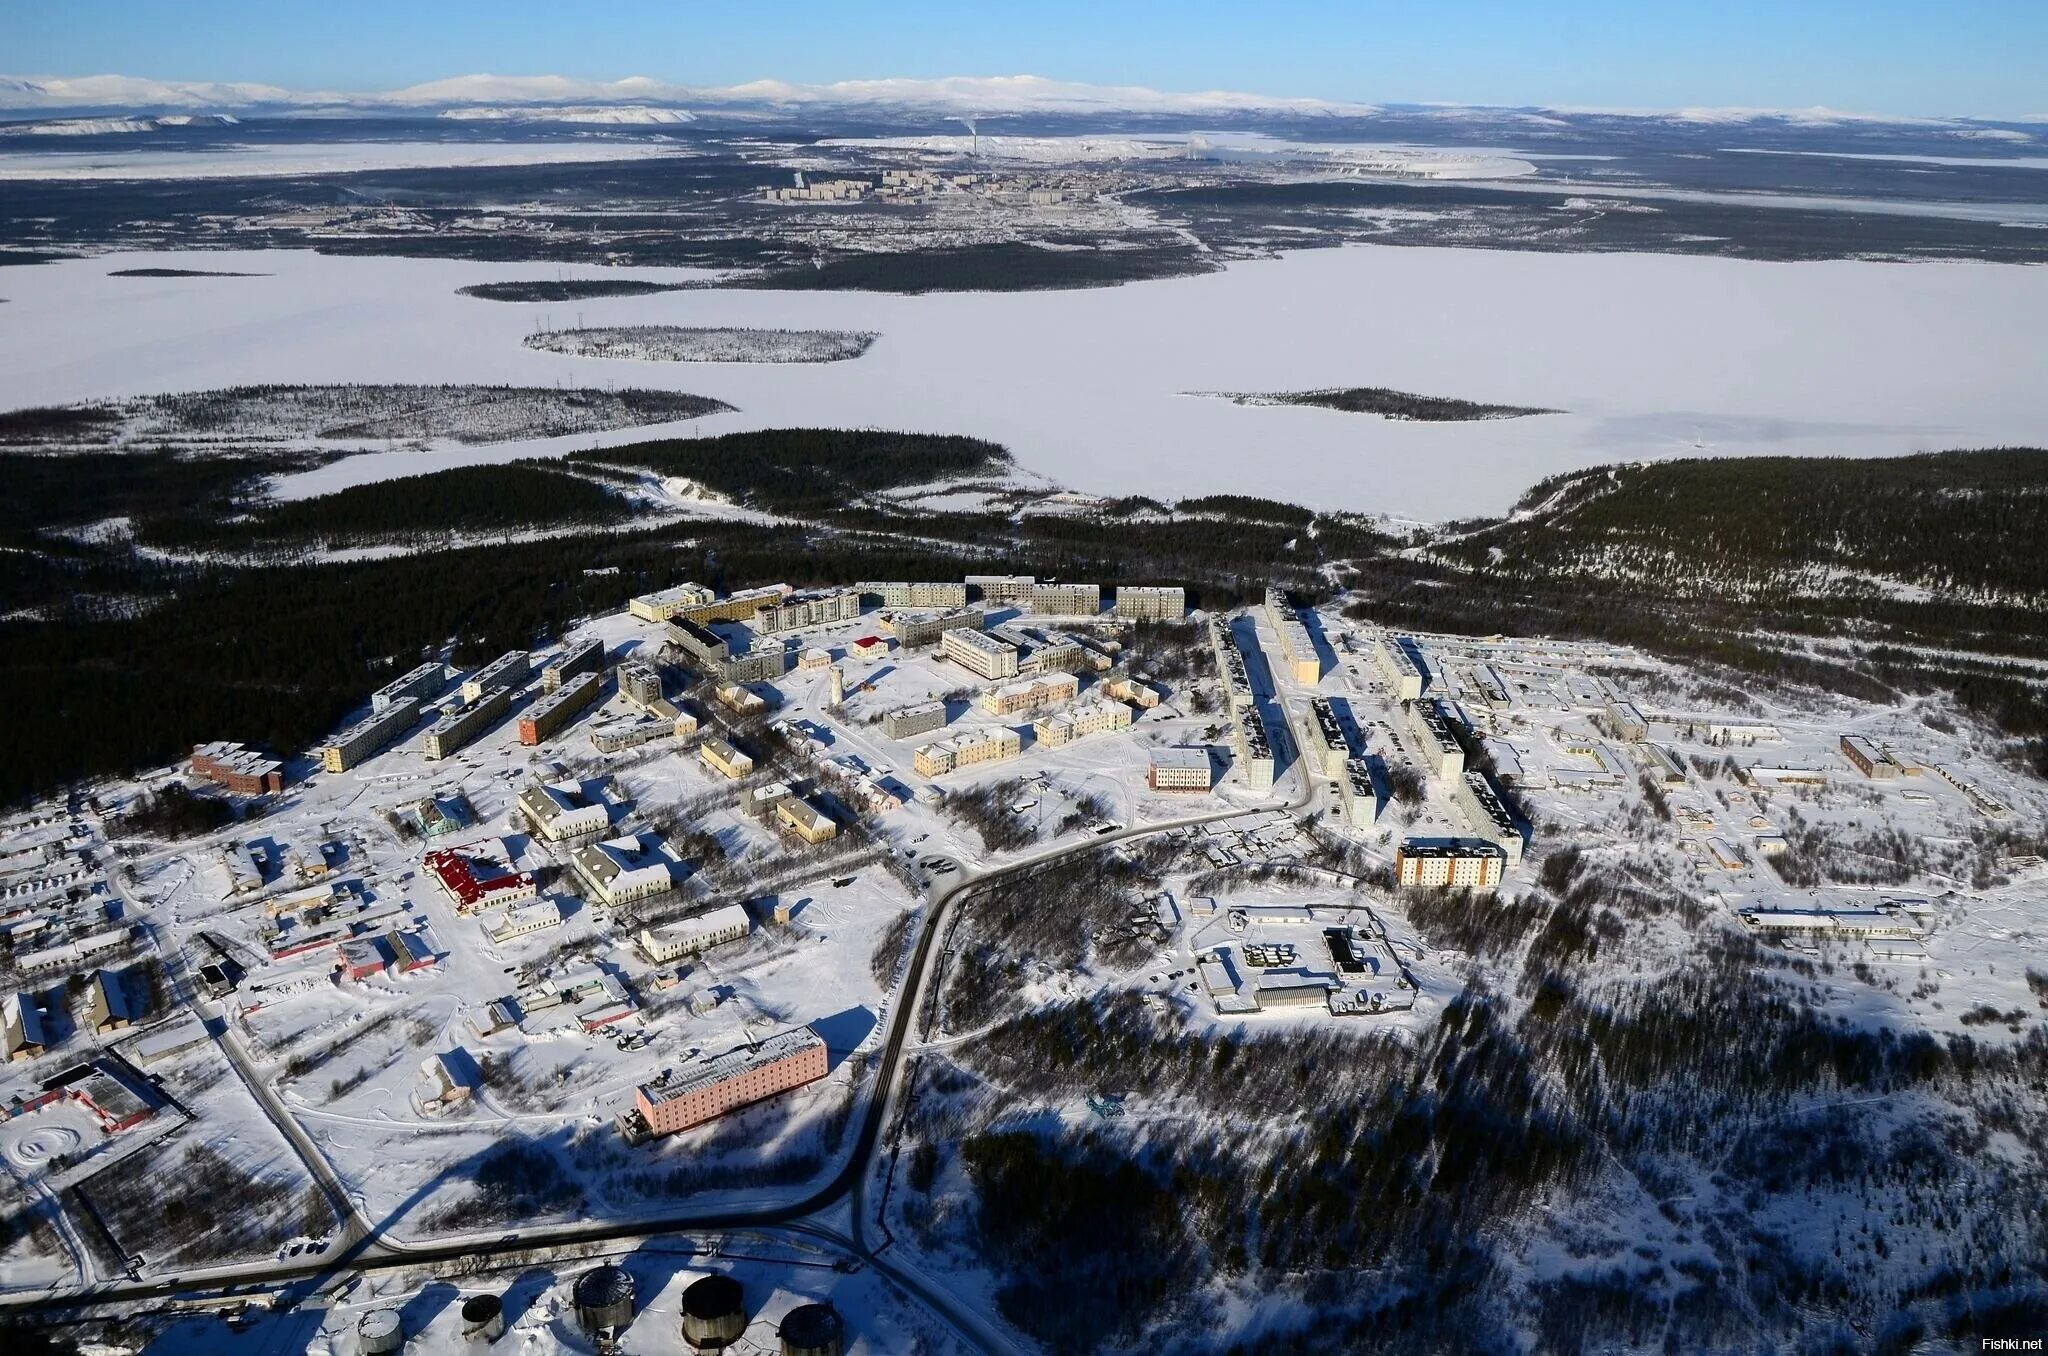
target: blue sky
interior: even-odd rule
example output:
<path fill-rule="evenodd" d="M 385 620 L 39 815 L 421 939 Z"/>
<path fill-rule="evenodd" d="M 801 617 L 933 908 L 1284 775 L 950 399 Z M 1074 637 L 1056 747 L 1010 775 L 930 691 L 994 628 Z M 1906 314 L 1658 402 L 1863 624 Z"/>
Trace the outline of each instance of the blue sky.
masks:
<path fill-rule="evenodd" d="M 172 80 L 256 80 L 300 89 L 384 90 L 460 73 L 559 74 L 595 80 L 639 74 L 684 83 L 1018 74 L 1179 90 L 1219 88 L 1351 100 L 1631 106 L 1826 106 L 1861 111 L 1992 116 L 2048 115 L 2048 0 L 1634 0 L 1443 0 L 1396 3 L 1272 0 L 1261 3 L 1041 0 L 1031 3 L 842 0 L 596 0 L 347 0 L 0 0 L 0 68 L 10 74 L 71 75 L 118 73 Z"/>

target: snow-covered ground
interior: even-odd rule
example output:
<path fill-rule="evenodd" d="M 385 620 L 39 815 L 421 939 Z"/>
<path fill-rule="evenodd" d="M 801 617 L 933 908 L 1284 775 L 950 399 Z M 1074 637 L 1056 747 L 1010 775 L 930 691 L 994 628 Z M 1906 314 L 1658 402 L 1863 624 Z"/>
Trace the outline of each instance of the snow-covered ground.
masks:
<path fill-rule="evenodd" d="M 899 150 L 965 157 L 973 153 L 986 160 L 1062 165 L 1183 159 L 1204 160 L 1297 160 L 1367 173 L 1449 180 L 1511 178 L 1536 173 L 1536 165 L 1516 153 L 1494 149 L 1448 148 L 1387 144 L 1300 142 L 1260 133 L 1208 131 L 1153 135 L 1115 133 L 1071 136 L 943 135 L 828 139 L 819 145 L 874 150 Z"/>
<path fill-rule="evenodd" d="M 693 434 L 806 423 L 986 436 L 1008 446 L 1025 468 L 1087 492 L 1179 496 L 1225 491 L 1434 519 L 1503 510 L 1537 478 L 1615 460 L 1720 454 L 1893 454 L 1952 447 L 2039 443 L 2048 433 L 2048 271 L 1977 263 L 1767 263 L 1677 256 L 1358 247 L 1235 264 L 1216 274 L 1090 290 L 922 295 L 707 289 L 562 304 L 504 305 L 455 296 L 456 287 L 484 281 L 596 275 L 597 269 L 265 252 L 123 255 L 7 270 L 8 324 L 0 333 L 0 404 L 9 407 L 253 382 L 450 381 L 666 386 L 726 400 L 739 410 L 683 425 Z M 727 365 L 576 359 L 523 347 L 535 326 L 667 324 L 876 331 L 884 340 L 857 364 Z M 1423 425 L 1309 408 L 1251 408 L 1184 397 L 1183 391 L 1298 389 L 1355 384 L 1566 411 L 1540 420 Z M 665 429 L 429 454 L 400 450 L 342 461 L 284 483 L 294 497 L 401 474 L 662 435 Z M 114 267 L 193 265 L 271 274 L 263 278 L 108 279 Z M 703 274 L 646 268 L 629 274 L 677 282 Z"/>
<path fill-rule="evenodd" d="M 0 180 L 169 180 L 293 176 L 375 170 L 487 167 L 628 160 L 682 153 L 680 147 L 649 141 L 566 140 L 554 142 L 480 143 L 469 141 L 443 142 L 345 142 L 279 145 L 256 144 L 200 150 L 165 149 L 159 146 L 56 153 L 0 152 Z"/>

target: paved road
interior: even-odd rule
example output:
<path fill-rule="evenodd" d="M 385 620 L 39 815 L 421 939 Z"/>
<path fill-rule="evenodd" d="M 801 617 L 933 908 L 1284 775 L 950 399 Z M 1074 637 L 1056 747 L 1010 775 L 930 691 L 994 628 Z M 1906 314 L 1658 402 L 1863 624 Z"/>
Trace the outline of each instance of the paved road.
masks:
<path fill-rule="evenodd" d="M 55 1297 L 0 1299 L 0 1313 L 67 1310 L 102 1304 L 246 1294 L 256 1298 L 280 1295 L 295 1303 L 329 1288 L 349 1275 L 492 1258 L 506 1266 L 547 1260 L 549 1250 L 680 1234 L 757 1231 L 791 1232 L 830 1243 L 883 1274 L 946 1321 L 965 1342 L 986 1352 L 1014 1352 L 1017 1342 L 985 1315 L 908 1265 L 882 1254 L 869 1242 L 866 1189 L 882 1147 L 883 1135 L 902 1093 L 904 1059 L 952 910 L 974 888 L 1072 855 L 1158 834 L 1262 812 L 1267 806 L 1213 811 L 1139 825 L 1052 848 L 987 869 L 962 868 L 929 893 L 925 922 L 892 1011 L 877 1067 L 876 1089 L 868 1102 L 852 1152 L 839 1173 L 806 1197 L 775 1205 L 677 1210 L 663 1215 L 622 1221 L 551 1225 L 413 1244 L 399 1244 L 360 1215 L 327 1162 L 226 1032 L 218 1038 L 236 1071 L 348 1222 L 342 1247 L 325 1257 L 183 1273 L 154 1280 L 90 1285 Z M 174 981 L 188 1001 L 196 998 L 181 964 L 167 954 Z M 850 1232 L 828 1221 L 841 1205 L 850 1206 Z M 1314 795 L 1314 779 L 1304 776 L 1293 809 Z"/>

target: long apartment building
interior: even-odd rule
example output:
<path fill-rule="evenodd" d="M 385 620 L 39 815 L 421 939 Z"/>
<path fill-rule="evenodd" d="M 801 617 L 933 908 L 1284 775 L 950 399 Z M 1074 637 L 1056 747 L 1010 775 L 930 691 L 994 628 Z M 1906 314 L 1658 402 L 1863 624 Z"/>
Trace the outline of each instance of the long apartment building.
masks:
<path fill-rule="evenodd" d="M 759 634 L 776 634 L 814 626 L 857 619 L 861 611 L 862 599 L 859 589 L 839 589 L 792 595 L 784 600 L 761 607 L 748 621 L 748 625 Z"/>
<path fill-rule="evenodd" d="M 1078 639 L 1063 632 L 1049 630 L 1037 641 L 1026 644 L 1020 659 L 1020 672 L 1028 674 L 1059 673 L 1072 673 L 1091 666 L 1089 652 Z"/>
<path fill-rule="evenodd" d="M 429 729 L 423 745 L 424 757 L 431 762 L 449 757 L 484 733 L 510 709 L 512 688 L 496 687 L 469 704 L 443 714 Z"/>
<path fill-rule="evenodd" d="M 420 714 L 421 704 L 418 699 L 409 697 L 391 703 L 335 736 L 321 750 L 322 765 L 329 773 L 339 773 L 355 767 L 396 740 L 411 728 Z"/>
<path fill-rule="evenodd" d="M 741 904 L 728 904 L 695 916 L 653 928 L 643 928 L 636 939 L 639 948 L 654 964 L 665 964 L 700 954 L 713 948 L 746 938 L 752 930 L 751 918 Z"/>
<path fill-rule="evenodd" d="M 1079 680 L 1070 673 L 1059 672 L 1023 680 L 984 690 L 979 700 L 982 710 L 989 715 L 999 716 L 1043 711 L 1061 702 L 1074 699 L 1079 693 Z"/>
<path fill-rule="evenodd" d="M 1321 680 L 1321 659 L 1309 631 L 1282 592 L 1276 589 L 1268 589 L 1265 600 L 1266 617 L 1275 632 L 1283 661 L 1292 680 L 1308 686 Z"/>
<path fill-rule="evenodd" d="M 706 766 L 731 780 L 737 780 L 750 774 L 754 767 L 754 760 L 722 739 L 706 736 L 699 745 L 699 756 Z"/>
<path fill-rule="evenodd" d="M 518 740 L 523 745 L 536 745 L 569 723 L 575 715 L 597 701 L 603 683 L 599 672 L 582 672 L 568 679 L 559 687 L 538 699 L 524 711 L 518 722 Z"/>
<path fill-rule="evenodd" d="M 1396 874 L 1399 885 L 1427 888 L 1464 888 L 1486 890 L 1496 888 L 1502 878 L 1505 856 L 1500 847 L 1494 843 L 1476 840 L 1429 840 L 1407 839 L 1396 850 Z"/>
<path fill-rule="evenodd" d="M 548 694 L 556 692 L 569 680 L 579 675 L 601 673 L 605 663 L 605 648 L 602 640 L 594 637 L 575 644 L 542 669 L 542 692 Z"/>
<path fill-rule="evenodd" d="M 764 643 L 743 653 L 735 653 L 730 643 L 704 623 L 687 618 L 678 618 L 667 623 L 666 632 L 669 642 L 681 650 L 689 664 L 703 674 L 725 683 L 743 683 L 772 680 L 786 673 L 791 662 L 790 653 L 779 641 Z"/>
<path fill-rule="evenodd" d="M 907 651 L 940 643 L 945 633 L 959 629 L 981 630 L 986 623 L 982 611 L 963 608 L 944 612 L 909 612 L 882 616 L 877 623 L 879 628 L 895 637 L 899 646 Z"/>
<path fill-rule="evenodd" d="M 1121 702 L 1096 700 L 1078 705 L 1066 712 L 1043 716 L 1034 722 L 1034 735 L 1038 743 L 1047 747 L 1060 747 L 1090 735 L 1128 729 L 1133 719 L 1131 708 Z"/>
<path fill-rule="evenodd" d="M 463 701 L 472 703 L 481 699 L 487 692 L 500 687 L 516 689 L 524 685 L 531 676 L 531 657 L 527 651 L 510 651 L 477 671 L 460 686 Z"/>
<path fill-rule="evenodd" d="M 1525 844 L 1521 828 L 1491 779 L 1482 771 L 1474 769 L 1465 771 L 1454 792 L 1455 801 L 1467 819 L 1475 836 L 1498 846 L 1504 855 L 1508 870 L 1519 866 L 1523 856 Z"/>
<path fill-rule="evenodd" d="M 1209 637 L 1219 672 L 1227 689 L 1229 705 L 1233 713 L 1249 709 L 1254 701 L 1254 693 L 1245 661 L 1227 624 L 1222 619 L 1211 616 L 1209 627 Z"/>
<path fill-rule="evenodd" d="M 1006 726 L 965 733 L 953 739 L 923 746 L 914 751 L 913 764 L 919 774 L 929 777 L 940 776 L 960 768 L 1017 757 L 1022 751 L 1021 736 Z"/>
<path fill-rule="evenodd" d="M 986 680 L 995 681 L 1016 676 L 1019 671 L 1019 653 L 1016 646 L 977 630 L 957 629 L 945 632 L 941 641 L 941 655 Z"/>
<path fill-rule="evenodd" d="M 1096 616 L 1101 610 L 1100 586 L 1092 583 L 1033 583 L 1025 601 L 1032 613 L 1057 616 Z"/>
<path fill-rule="evenodd" d="M 423 703 L 439 695 L 446 686 L 446 667 L 438 662 L 427 662 L 387 684 L 373 693 L 370 700 L 372 713 L 381 713 L 389 707 L 409 699 Z"/>
<path fill-rule="evenodd" d="M 1272 740 L 1263 719 L 1254 707 L 1247 706 L 1238 713 L 1233 738 L 1239 764 L 1244 771 L 1248 783 L 1253 790 L 1264 792 L 1273 789 L 1276 772 L 1276 760 Z"/>
<path fill-rule="evenodd" d="M 1370 762 L 1364 758 L 1354 758 L 1347 761 L 1339 784 L 1346 821 L 1354 828 L 1365 829 L 1370 828 L 1377 823 L 1382 803 Z"/>
<path fill-rule="evenodd" d="M 964 577 L 965 584 L 977 593 L 984 602 L 1006 604 L 1024 604 L 1029 602 L 1032 590 L 1037 582 L 1034 575 L 998 575 L 969 574 Z"/>
<path fill-rule="evenodd" d="M 1427 676 L 1417 648 L 1411 638 L 1384 631 L 1377 637 L 1373 651 L 1374 663 L 1396 701 L 1409 702 L 1419 700 L 1427 684 Z"/>
<path fill-rule="evenodd" d="M 635 1107 L 653 1135 L 668 1135 L 699 1125 L 739 1108 L 819 1080 L 829 1073 L 829 1057 L 823 1040 L 808 1026 L 777 1033 L 755 1044 L 739 1047 L 669 1073 L 636 1089 Z"/>
<path fill-rule="evenodd" d="M 639 836 L 631 835 L 590 844 L 572 851 L 569 860 L 574 873 L 596 900 L 615 906 L 673 889 L 674 882 L 670 861 L 656 843 L 643 842 Z"/>
<path fill-rule="evenodd" d="M 586 797 L 577 783 L 570 781 L 551 783 L 535 780 L 521 792 L 516 802 L 522 815 L 535 832 L 548 841 L 557 843 L 602 831 L 609 826 L 609 810 L 602 800 L 594 801 Z"/>
<path fill-rule="evenodd" d="M 965 609 L 968 599 L 967 583 L 963 582 L 930 582 L 863 582 L 856 587 L 862 596 L 875 598 L 880 606 L 888 608 L 938 609 Z"/>
<path fill-rule="evenodd" d="M 1436 699 L 1411 703 L 1408 708 L 1407 721 L 1408 733 L 1415 744 L 1431 776 L 1449 782 L 1459 780 L 1465 771 L 1463 747 L 1452 729 L 1453 719 Z"/>
<path fill-rule="evenodd" d="M 1179 620 L 1186 612 L 1185 591 L 1182 587 L 1119 586 L 1114 594 L 1113 611 L 1118 618 L 1143 621 Z"/>
<path fill-rule="evenodd" d="M 216 741 L 194 747 L 190 762 L 192 772 L 223 787 L 231 793 L 252 796 L 281 791 L 283 783 L 283 769 L 281 761 L 266 756 L 239 743 L 227 741 Z"/>
<path fill-rule="evenodd" d="M 1311 714 L 1315 728 L 1313 744 L 1323 775 L 1333 778 L 1341 777 L 1351 757 L 1351 748 L 1333 704 L 1328 698 L 1317 697 L 1311 700 Z"/>
<path fill-rule="evenodd" d="M 948 723 L 946 704 L 941 701 L 930 701 L 886 712 L 882 722 L 884 734 L 891 739 L 909 738 L 943 728 Z"/>
<path fill-rule="evenodd" d="M 1147 775 L 1148 786 L 1155 791 L 1189 793 L 1206 793 L 1213 788 L 1213 764 L 1207 747 L 1166 747 L 1155 750 L 1150 756 Z"/>

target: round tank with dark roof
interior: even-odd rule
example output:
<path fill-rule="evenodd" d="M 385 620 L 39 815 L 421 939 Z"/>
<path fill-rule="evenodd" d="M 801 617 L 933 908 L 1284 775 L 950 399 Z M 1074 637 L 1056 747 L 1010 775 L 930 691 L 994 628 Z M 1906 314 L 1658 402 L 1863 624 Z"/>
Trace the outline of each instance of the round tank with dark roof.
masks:
<path fill-rule="evenodd" d="M 573 1284 L 572 1297 L 579 1325 L 588 1335 L 597 1336 L 623 1329 L 631 1320 L 634 1313 L 635 1286 L 630 1274 L 615 1264 L 607 1263 L 582 1273 Z"/>
<path fill-rule="evenodd" d="M 729 1276 L 715 1274 L 703 1277 L 687 1286 L 682 1295 L 682 1338 L 692 1349 L 700 1351 L 721 1351 L 742 1337 L 747 1325 L 742 1286 Z"/>
<path fill-rule="evenodd" d="M 463 1336 L 473 1341 L 495 1341 L 504 1331 L 503 1305 L 500 1297 L 490 1294 L 477 1294 L 463 1300 L 460 1311 Z"/>
<path fill-rule="evenodd" d="M 842 1318 L 828 1301 L 797 1306 L 782 1319 L 779 1331 L 782 1356 L 843 1356 L 844 1326 Z"/>

